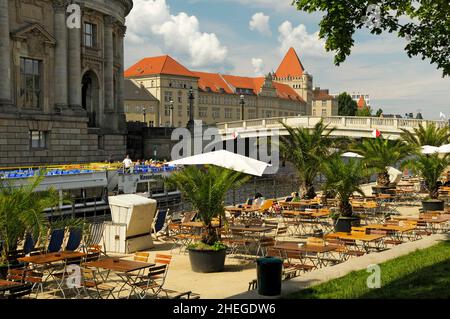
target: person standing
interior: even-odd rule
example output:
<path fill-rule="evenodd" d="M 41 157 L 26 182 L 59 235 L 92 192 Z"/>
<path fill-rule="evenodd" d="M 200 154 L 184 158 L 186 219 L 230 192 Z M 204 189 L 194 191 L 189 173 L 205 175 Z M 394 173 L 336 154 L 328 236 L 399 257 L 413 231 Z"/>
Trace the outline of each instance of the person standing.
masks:
<path fill-rule="evenodd" d="M 127 174 L 131 173 L 131 169 L 133 165 L 133 163 L 128 154 L 124 160 L 123 159 L 124 169 L 124 173 Z"/>

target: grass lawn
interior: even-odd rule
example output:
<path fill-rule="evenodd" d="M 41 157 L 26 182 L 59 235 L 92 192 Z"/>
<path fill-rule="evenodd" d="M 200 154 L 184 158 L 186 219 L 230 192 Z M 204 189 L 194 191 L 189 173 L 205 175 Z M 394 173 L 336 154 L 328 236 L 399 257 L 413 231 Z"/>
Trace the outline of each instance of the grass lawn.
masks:
<path fill-rule="evenodd" d="M 372 274 L 364 270 L 351 272 L 346 276 L 329 281 L 298 292 L 290 295 L 286 298 L 305 299 L 361 299 L 382 298 L 387 299 L 392 298 L 396 299 L 407 298 L 450 298 L 450 241 L 446 241 L 426 249 L 416 251 L 410 254 L 380 264 L 381 270 L 381 288 L 377 289 L 369 289 L 366 283 L 368 277 Z"/>

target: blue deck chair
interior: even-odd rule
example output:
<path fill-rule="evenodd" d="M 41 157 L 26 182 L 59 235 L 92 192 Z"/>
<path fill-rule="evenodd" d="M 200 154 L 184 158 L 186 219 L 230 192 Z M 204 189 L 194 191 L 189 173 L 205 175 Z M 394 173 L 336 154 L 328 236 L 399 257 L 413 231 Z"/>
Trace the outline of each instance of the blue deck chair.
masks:
<path fill-rule="evenodd" d="M 51 232 L 51 234 L 50 241 L 47 250 L 48 253 L 52 253 L 59 252 L 61 249 L 62 244 L 64 240 L 65 230 L 63 229 L 56 229 Z"/>
<path fill-rule="evenodd" d="M 66 251 L 76 251 L 79 247 L 81 243 L 83 233 L 81 228 L 71 228 L 70 231 L 69 237 L 65 248 Z"/>
<path fill-rule="evenodd" d="M 24 254 L 27 255 L 34 251 L 35 249 L 35 245 L 36 243 L 31 233 L 27 232 L 25 236 L 25 238 L 23 250 Z"/>
<path fill-rule="evenodd" d="M 165 224 L 166 219 L 168 212 L 168 210 L 158 210 L 157 215 L 153 224 L 153 232 L 155 235 L 163 229 Z"/>

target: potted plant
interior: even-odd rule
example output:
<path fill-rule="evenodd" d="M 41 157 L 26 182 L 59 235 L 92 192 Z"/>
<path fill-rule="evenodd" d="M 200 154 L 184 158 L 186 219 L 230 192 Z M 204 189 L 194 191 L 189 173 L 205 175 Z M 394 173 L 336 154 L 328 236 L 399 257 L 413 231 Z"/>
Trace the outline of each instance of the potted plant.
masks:
<path fill-rule="evenodd" d="M 365 165 L 373 170 L 378 174 L 377 179 L 377 186 L 372 187 L 375 193 L 387 193 L 391 188 L 395 188 L 395 185 L 391 186 L 388 168 L 398 163 L 408 156 L 412 152 L 413 148 L 402 140 L 391 140 L 381 137 L 373 139 L 366 139 L 359 143 L 355 144 L 351 149 L 364 157 L 362 160 Z"/>
<path fill-rule="evenodd" d="M 45 208 L 58 206 L 59 196 L 55 190 L 51 189 L 41 192 L 34 191 L 38 186 L 44 177 L 43 173 L 30 179 L 29 182 L 22 186 L 15 186 L 11 183 L 4 181 L 0 182 L 0 240 L 2 244 L 0 259 L 0 276 L 5 277 L 9 268 L 20 266 L 17 260 L 17 247 L 18 243 L 24 236 L 25 232 L 30 232 L 36 238 L 43 234 L 47 228 L 48 222 L 43 212 Z"/>
<path fill-rule="evenodd" d="M 202 168 L 195 166 L 189 166 L 167 178 L 167 184 L 177 188 L 182 194 L 184 199 L 188 201 L 198 213 L 197 216 L 203 223 L 206 230 L 202 235 L 201 241 L 193 244 L 188 247 L 189 255 L 193 272 L 219 272 L 224 270 L 225 259 L 227 247 L 221 243 L 218 228 L 213 226 L 213 219 L 219 218 L 221 221 L 225 221 L 225 207 L 224 202 L 227 192 L 231 189 L 239 187 L 248 181 L 251 177 L 238 172 L 215 166 L 209 166 Z"/>
<path fill-rule="evenodd" d="M 333 149 L 341 145 L 345 139 L 333 138 L 329 137 L 336 128 L 330 128 L 321 121 L 311 129 L 301 127 L 295 128 L 289 126 L 284 123 L 281 123 L 289 134 L 286 136 L 280 136 L 280 150 L 283 157 L 295 166 L 300 183 L 300 194 L 303 199 L 312 199 L 316 197 L 314 186 L 314 182 L 320 173 L 320 168 L 333 154 Z"/>
<path fill-rule="evenodd" d="M 323 187 L 325 191 L 332 190 L 336 193 L 338 204 L 337 210 L 332 216 L 335 220 L 335 230 L 338 232 L 350 232 L 352 226 L 359 226 L 360 221 L 358 217 L 353 216 L 353 210 L 350 199 L 355 192 L 364 196 L 364 193 L 360 187 L 360 183 L 365 176 L 369 174 L 370 170 L 365 168 L 361 160 L 352 158 L 345 161 L 338 155 L 336 155 L 329 159 L 323 166 L 323 173 L 326 179 Z"/>
<path fill-rule="evenodd" d="M 414 158 L 404 162 L 403 167 L 410 168 L 413 172 L 417 173 L 424 179 L 425 185 L 428 191 L 428 197 L 422 201 L 423 211 L 440 211 L 444 210 L 444 201 L 438 199 L 439 195 L 439 180 L 442 175 L 450 165 L 450 154 L 435 154 L 429 155 L 423 154 L 419 154 Z"/>

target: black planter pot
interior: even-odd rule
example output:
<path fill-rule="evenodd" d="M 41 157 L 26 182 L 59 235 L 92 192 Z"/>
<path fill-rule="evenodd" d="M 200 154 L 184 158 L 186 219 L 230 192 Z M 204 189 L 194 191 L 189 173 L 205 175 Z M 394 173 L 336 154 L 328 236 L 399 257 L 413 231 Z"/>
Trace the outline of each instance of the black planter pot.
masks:
<path fill-rule="evenodd" d="M 217 251 L 209 250 L 201 250 L 189 249 L 189 257 L 191 265 L 193 271 L 199 273 L 205 273 L 222 272 L 225 267 L 226 249 L 221 250 Z"/>
<path fill-rule="evenodd" d="M 429 200 L 425 201 L 422 201 L 422 205 L 423 209 L 424 212 L 431 211 L 443 211 L 444 209 L 444 201 L 440 200 Z"/>
<path fill-rule="evenodd" d="M 359 227 L 360 225 L 360 218 L 356 217 L 339 217 L 336 222 L 335 225 L 335 231 L 338 232 L 344 232 L 348 233 L 351 232 L 351 227 Z"/>

